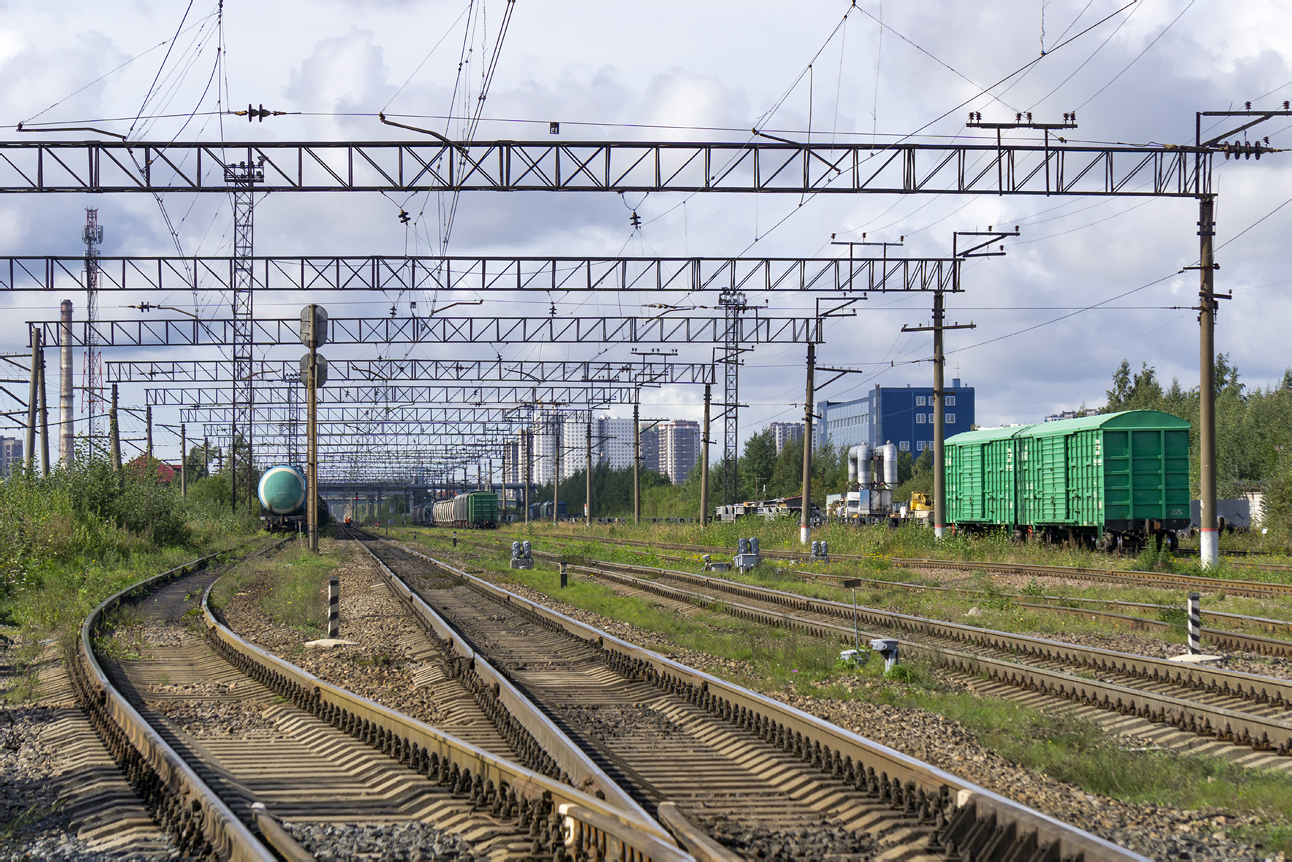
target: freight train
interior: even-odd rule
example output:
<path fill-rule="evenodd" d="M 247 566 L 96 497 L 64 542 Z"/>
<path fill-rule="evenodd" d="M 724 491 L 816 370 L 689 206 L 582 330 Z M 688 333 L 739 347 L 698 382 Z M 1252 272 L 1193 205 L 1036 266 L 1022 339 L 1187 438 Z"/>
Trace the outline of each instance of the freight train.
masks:
<path fill-rule="evenodd" d="M 1177 531 L 1190 526 L 1189 422 L 1159 411 L 1140 410 L 1014 427 L 965 432 L 945 440 L 947 524 L 960 532 L 978 533 L 990 530 L 1009 530 L 1016 539 L 1038 538 L 1110 549 L 1138 550 L 1151 540 L 1175 548 Z"/>
<path fill-rule="evenodd" d="M 277 465 L 269 469 L 262 475 L 258 488 L 258 496 L 264 511 L 260 517 L 268 532 L 287 531 L 295 532 L 306 529 L 306 481 L 302 472 L 292 465 Z M 318 497 L 318 522 L 320 527 L 329 522 L 330 512 L 326 502 Z"/>
<path fill-rule="evenodd" d="M 476 491 L 457 495 L 452 498 L 436 501 L 430 508 L 430 518 L 429 523 L 435 526 L 445 526 L 475 528 L 495 528 L 498 523 L 498 496 L 497 492 Z"/>

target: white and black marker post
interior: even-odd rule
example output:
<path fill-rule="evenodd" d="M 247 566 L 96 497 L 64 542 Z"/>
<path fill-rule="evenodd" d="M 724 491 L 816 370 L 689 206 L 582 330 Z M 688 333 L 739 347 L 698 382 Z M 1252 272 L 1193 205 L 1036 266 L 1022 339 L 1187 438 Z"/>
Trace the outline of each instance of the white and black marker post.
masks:
<path fill-rule="evenodd" d="M 327 637 L 331 639 L 339 638 L 339 577 L 334 575 L 329 578 L 328 587 L 328 606 Z"/>
<path fill-rule="evenodd" d="M 1200 599 L 1200 593 L 1195 592 L 1188 595 L 1188 618 L 1187 623 L 1188 651 L 1190 655 L 1201 655 L 1200 638 L 1201 622 Z"/>

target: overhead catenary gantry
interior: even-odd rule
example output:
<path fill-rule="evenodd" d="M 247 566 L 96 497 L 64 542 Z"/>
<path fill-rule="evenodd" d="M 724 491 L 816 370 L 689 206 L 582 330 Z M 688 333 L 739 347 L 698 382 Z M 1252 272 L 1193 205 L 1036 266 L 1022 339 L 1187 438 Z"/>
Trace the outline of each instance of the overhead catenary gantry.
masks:
<path fill-rule="evenodd" d="M 677 362 L 666 356 L 659 360 L 612 361 L 602 360 L 559 361 L 496 359 L 333 359 L 329 365 L 329 381 L 371 383 L 415 381 L 553 384 L 592 383 L 635 385 L 700 384 L 715 382 L 714 364 Z M 128 360 L 106 362 L 106 380 L 119 383 L 165 381 L 203 383 L 218 383 L 231 381 L 232 365 L 226 361 L 174 360 Z M 260 359 L 253 366 L 253 376 L 258 380 L 279 381 L 299 372 L 298 361 Z"/>
<path fill-rule="evenodd" d="M 911 143 L 671 142 L 477 141 L 455 142 L 231 142 L 0 141 L 0 192 L 227 193 L 226 170 L 254 164 L 264 169 L 259 192 L 365 192 L 476 191 L 810 193 L 1077 195 L 1097 196 L 1190 197 L 1211 193 L 1211 160 L 1215 147 L 1050 144 L 1046 143 Z"/>
<path fill-rule="evenodd" d="M 681 343 L 708 344 L 722 343 L 726 334 L 726 322 L 714 318 L 661 315 L 648 319 L 633 317 L 467 317 L 329 318 L 329 345 L 451 344 L 488 344 Z M 102 347 L 194 346 L 231 345 L 236 331 L 232 321 L 191 319 L 79 322 L 70 331 L 74 346 L 81 345 L 92 332 Z M 755 344 L 820 342 L 823 334 L 820 319 L 766 316 L 753 311 L 737 325 L 741 342 Z M 254 320 L 251 343 L 256 346 L 290 345 L 298 336 L 299 322 L 294 319 Z M 61 346 L 65 328 L 57 321 L 29 322 L 32 329 L 40 328 L 47 347 Z"/>
<path fill-rule="evenodd" d="M 225 193 L 228 169 L 252 164 L 264 168 L 264 192 L 564 191 L 569 192 L 695 192 L 825 194 L 972 194 L 1193 197 L 1203 201 L 1203 351 L 1212 348 L 1207 337 L 1214 293 L 1208 275 L 1213 156 L 1228 149 L 1214 140 L 1189 146 L 1157 145 L 1142 146 L 1052 144 L 1048 133 L 1043 144 L 978 143 L 814 144 L 775 140 L 706 143 L 654 142 L 487 141 L 202 143 L 196 142 L 0 141 L 0 192 Z M 1202 447 L 1203 529 L 1214 531 L 1214 461 Z M 1270 148 L 1248 144 L 1243 154 L 1259 156 Z M 1265 119 L 1288 112 L 1249 112 Z M 1214 553 L 1203 552 L 1204 564 L 1214 563 Z M 1203 410 L 1202 425 L 1215 421 Z M 1214 429 L 1203 428 L 1208 441 Z"/>
<path fill-rule="evenodd" d="M 638 403 L 639 390 L 651 384 L 597 384 L 554 386 L 544 384 L 531 386 L 463 385 L 354 384 L 338 382 L 318 390 L 319 407 L 336 406 L 367 407 L 372 410 L 391 409 L 398 405 L 460 405 L 493 406 L 531 404 L 554 404 L 603 406 Z M 152 406 L 221 407 L 230 405 L 229 389 L 221 387 L 182 388 L 174 385 L 164 388 L 144 389 L 144 404 Z M 296 388 L 280 385 L 257 387 L 257 411 L 273 408 L 290 408 Z"/>
<path fill-rule="evenodd" d="M 848 291 L 954 290 L 955 258 L 864 259 L 818 258 L 584 257 L 275 256 L 248 258 L 258 291 L 455 290 L 478 292 L 578 292 L 597 291 L 694 292 L 718 290 L 833 292 Z M 99 256 L 99 291 L 188 291 L 200 289 L 231 290 L 245 275 L 241 259 L 234 257 L 107 257 Z M 77 287 L 85 257 L 0 257 L 0 290 L 51 291 Z"/>

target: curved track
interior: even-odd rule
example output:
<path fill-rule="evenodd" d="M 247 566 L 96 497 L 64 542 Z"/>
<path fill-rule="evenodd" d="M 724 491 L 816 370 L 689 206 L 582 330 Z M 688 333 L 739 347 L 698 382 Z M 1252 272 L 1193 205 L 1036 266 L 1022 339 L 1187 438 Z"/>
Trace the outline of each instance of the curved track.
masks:
<path fill-rule="evenodd" d="M 151 582 L 113 599 L 87 621 L 84 652 L 73 676 L 102 736 L 153 813 L 174 834 L 184 855 L 241 859 L 311 858 L 280 821 L 301 832 L 378 824 L 369 841 L 403 825 L 436 824 L 427 842 L 447 833 L 489 859 L 588 858 L 600 852 L 628 853 L 632 858 L 677 862 L 691 858 L 639 829 L 642 824 L 592 798 L 460 740 L 329 685 L 239 639 L 207 611 L 204 627 L 191 613 L 213 574 L 194 579 L 195 567 Z M 114 637 L 113 625 L 129 621 L 130 638 Z M 104 610 L 121 607 L 108 622 Z"/>

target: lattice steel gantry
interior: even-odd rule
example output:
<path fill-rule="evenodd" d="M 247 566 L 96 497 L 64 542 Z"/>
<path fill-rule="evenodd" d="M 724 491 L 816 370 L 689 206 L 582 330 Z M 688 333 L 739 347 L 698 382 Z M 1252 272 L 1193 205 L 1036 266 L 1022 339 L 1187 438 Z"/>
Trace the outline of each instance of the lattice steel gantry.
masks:
<path fill-rule="evenodd" d="M 249 161 L 225 165 L 224 178 L 232 190 L 234 233 L 234 252 L 232 261 L 230 285 L 232 320 L 230 334 L 233 367 L 231 434 L 234 444 L 231 448 L 232 507 L 236 512 L 240 487 L 249 501 L 254 490 L 252 413 L 255 394 L 252 375 L 254 304 L 254 192 L 256 184 L 264 180 L 263 157 L 259 163 Z M 245 454 L 242 465 L 238 464 L 237 453 L 240 435 Z"/>
<path fill-rule="evenodd" d="M 87 416 L 87 433 L 92 451 L 100 437 L 100 418 L 106 414 L 102 375 L 102 357 L 99 351 L 94 325 L 98 320 L 99 246 L 103 239 L 103 227 L 97 223 L 97 208 L 87 208 L 83 237 L 86 248 L 84 260 L 87 303 L 87 320 L 92 324 L 85 341 L 83 380 L 84 389 L 82 406 Z"/>

